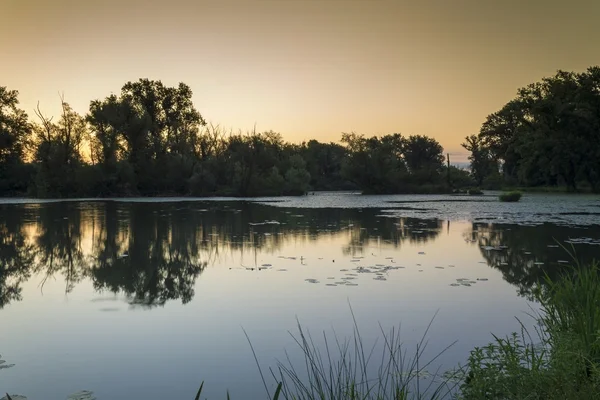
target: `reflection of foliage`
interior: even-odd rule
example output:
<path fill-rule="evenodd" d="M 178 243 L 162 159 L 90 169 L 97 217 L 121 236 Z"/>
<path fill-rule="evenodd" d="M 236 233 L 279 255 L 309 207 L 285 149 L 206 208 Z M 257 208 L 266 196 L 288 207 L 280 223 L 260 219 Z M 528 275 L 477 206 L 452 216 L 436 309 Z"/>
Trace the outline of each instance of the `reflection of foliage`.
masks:
<path fill-rule="evenodd" d="M 185 304 L 193 299 L 195 280 L 208 265 L 228 256 L 231 251 L 245 253 L 276 252 L 288 241 L 312 241 L 335 235 L 347 238 L 347 244 L 342 249 L 343 253 L 356 255 L 372 251 L 368 248 L 384 244 L 398 247 L 403 241 L 418 242 L 433 239 L 440 233 L 440 222 L 378 217 L 377 210 L 335 209 L 287 209 L 245 202 L 193 203 L 69 203 L 49 203 L 30 209 L 14 206 L 0 211 L 3 217 L 0 259 L 6 272 L 0 276 L 3 304 L 20 299 L 19 284 L 33 273 L 42 275 L 41 286 L 49 278 L 62 275 L 66 282 L 65 292 L 69 293 L 77 283 L 86 278 L 91 279 L 95 289 L 124 293 L 132 304 L 148 306 L 164 305 L 167 301 L 180 299 Z M 26 220 L 34 220 L 29 231 L 32 236 L 27 242 L 23 227 Z"/>
<path fill-rule="evenodd" d="M 194 225 L 188 224 L 170 224 L 168 220 L 162 219 L 154 213 L 149 219 L 145 209 L 135 209 L 131 215 L 128 253 L 118 254 L 116 242 L 116 217 L 114 204 L 107 204 L 107 212 L 103 221 L 99 221 L 101 226 L 107 225 L 101 229 L 102 234 L 98 236 L 101 250 L 97 258 L 97 263 L 91 271 L 94 287 L 99 290 L 106 289 L 116 292 L 122 290 L 129 296 L 132 304 L 155 305 L 164 305 L 168 300 L 181 299 L 184 304 L 190 301 L 194 294 L 193 288 L 196 277 L 206 268 L 206 262 L 200 261 L 199 248 L 195 239 Z"/>
<path fill-rule="evenodd" d="M 0 309 L 12 301 L 21 300 L 21 283 L 27 280 L 31 274 L 30 270 L 33 260 L 32 245 L 26 242 L 26 237 L 22 228 L 22 222 L 18 214 L 10 212 L 1 212 L 5 215 L 0 220 Z"/>
<path fill-rule="evenodd" d="M 45 272 L 45 277 L 42 284 L 49 278 L 59 273 L 65 277 L 66 284 L 65 292 L 70 292 L 79 281 L 83 280 L 86 263 L 81 244 L 82 240 L 82 223 L 81 218 L 82 212 L 74 205 L 67 203 L 59 203 L 52 205 L 47 205 L 39 208 L 40 223 L 39 234 L 36 238 L 36 263 L 35 272 Z"/>
<path fill-rule="evenodd" d="M 539 226 L 521 226 L 482 224 L 474 223 L 471 230 L 465 234 L 467 240 L 480 246 L 480 250 L 488 265 L 501 271 L 505 280 L 518 288 L 519 295 L 532 299 L 532 289 L 538 282 L 543 281 L 546 274 L 555 278 L 564 264 L 557 261 L 562 260 L 572 262 L 571 257 L 566 250 L 560 247 L 570 237 L 589 235 L 589 231 L 582 228 L 568 228 L 547 224 Z M 577 259 L 584 263 L 590 262 L 595 257 L 593 246 L 577 246 L 576 251 Z M 567 246 L 568 251 L 574 250 Z"/>

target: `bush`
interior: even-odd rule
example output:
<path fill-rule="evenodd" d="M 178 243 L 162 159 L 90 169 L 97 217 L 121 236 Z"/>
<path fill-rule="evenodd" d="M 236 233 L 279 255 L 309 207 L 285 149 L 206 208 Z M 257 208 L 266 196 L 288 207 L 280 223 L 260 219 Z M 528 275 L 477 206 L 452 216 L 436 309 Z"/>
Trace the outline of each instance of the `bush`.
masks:
<path fill-rule="evenodd" d="M 483 348 L 475 348 L 469 357 L 468 372 L 461 389 L 463 400 L 496 399 L 530 399 L 561 400 L 600 399 L 600 309 L 600 267 L 595 263 L 589 267 L 570 270 L 562 277 L 553 281 L 549 277 L 535 289 L 535 297 L 541 304 L 538 337 L 535 341 L 523 326 L 520 334 L 515 333 L 504 339 L 496 337 L 494 342 Z"/>
<path fill-rule="evenodd" d="M 482 191 L 478 188 L 472 188 L 468 190 L 468 194 L 471 195 L 483 195 L 483 191 Z"/>
<path fill-rule="evenodd" d="M 514 191 L 510 192 L 503 193 L 499 196 L 499 200 L 503 202 L 517 202 L 521 199 L 522 195 L 522 193 L 517 191 Z"/>

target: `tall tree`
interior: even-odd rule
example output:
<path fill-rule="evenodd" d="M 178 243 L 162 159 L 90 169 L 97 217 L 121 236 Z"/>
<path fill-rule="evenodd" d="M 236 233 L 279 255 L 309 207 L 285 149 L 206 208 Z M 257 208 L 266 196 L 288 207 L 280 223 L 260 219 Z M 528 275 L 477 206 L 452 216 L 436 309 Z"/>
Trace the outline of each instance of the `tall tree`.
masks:
<path fill-rule="evenodd" d="M 28 120 L 28 117 L 24 110 L 18 108 L 19 103 L 18 98 L 18 91 L 14 90 L 9 90 L 5 87 L 0 86 L 0 192 L 9 193 L 26 191 L 29 178 L 25 172 L 24 163 L 27 145 L 31 139 L 32 133 L 32 127 Z"/>

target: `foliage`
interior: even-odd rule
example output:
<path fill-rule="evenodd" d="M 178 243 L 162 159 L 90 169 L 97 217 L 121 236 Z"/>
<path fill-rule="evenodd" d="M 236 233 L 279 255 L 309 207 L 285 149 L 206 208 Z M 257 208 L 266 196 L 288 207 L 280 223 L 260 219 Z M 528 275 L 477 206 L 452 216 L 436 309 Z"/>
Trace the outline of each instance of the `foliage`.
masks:
<path fill-rule="evenodd" d="M 208 125 L 193 103 L 191 88 L 183 83 L 170 87 L 157 80 L 141 79 L 123 84 L 120 93 L 91 101 L 87 115 L 80 115 L 61 97 L 62 112 L 58 121 L 43 114 L 39 107 L 35 111 L 38 123 L 31 123 L 24 112 L 18 108 L 18 93 L 0 86 L 0 194 L 63 198 L 74 197 L 177 195 L 212 196 L 253 196 L 302 195 L 311 190 L 361 190 L 365 193 L 431 193 L 450 192 L 452 188 L 473 186 L 473 180 L 467 172 L 454 167 L 445 168 L 442 146 L 432 138 L 416 135 L 406 137 L 396 134 L 368 138 L 354 133 L 342 135 L 342 144 L 323 143 L 313 140 L 297 145 L 285 142 L 280 134 L 272 131 L 239 133 L 226 132 L 218 126 Z"/>
<path fill-rule="evenodd" d="M 483 195 L 483 191 L 481 189 L 477 188 L 470 188 L 467 193 L 470 195 Z"/>
<path fill-rule="evenodd" d="M 443 148 L 435 140 L 424 136 L 412 136 L 405 138 L 398 133 L 380 137 L 367 137 L 354 133 L 342 135 L 342 143 L 347 147 L 348 155 L 342 164 L 342 176 L 353 182 L 368 194 L 431 192 L 446 192 L 450 190 L 445 179 Z"/>
<path fill-rule="evenodd" d="M 31 179 L 32 171 L 24 163 L 27 148 L 31 139 L 32 131 L 32 126 L 28 119 L 27 114 L 22 110 L 18 108 L 18 92 L 14 90 L 9 90 L 5 87 L 0 86 L 0 193 L 17 194 L 21 194 L 27 191 L 27 184 Z"/>
<path fill-rule="evenodd" d="M 502 109 L 488 116 L 482 125 L 479 134 L 467 137 L 463 147 L 471 152 L 471 171 L 480 186 L 488 179 L 490 184 L 498 188 L 500 180 L 496 173 L 501 169 L 503 183 L 514 186 L 565 186 L 574 192 L 584 184 L 589 185 L 595 192 L 600 189 L 600 67 L 594 66 L 581 73 L 559 71 L 553 76 L 519 89 L 515 98 L 507 103 Z"/>
<path fill-rule="evenodd" d="M 540 328 L 537 332 L 537 344 L 523 326 L 520 334 L 515 333 L 504 339 L 496 337 L 494 342 L 483 348 L 476 348 L 471 353 L 468 365 L 468 374 L 461 388 L 462 398 L 466 400 L 491 399 L 531 399 L 568 400 L 597 398 L 600 391 L 600 353 L 599 349 L 600 321 L 598 307 L 600 300 L 600 269 L 595 261 L 589 268 L 580 266 L 564 271 L 560 277 L 553 279 L 547 276 L 539 285 L 536 291 L 536 299 L 542 304 L 539 318 Z"/>
<path fill-rule="evenodd" d="M 522 195 L 522 193 L 517 191 L 510 191 L 512 192 L 507 192 L 500 194 L 499 199 L 500 201 L 505 202 L 517 202 L 521 199 Z"/>

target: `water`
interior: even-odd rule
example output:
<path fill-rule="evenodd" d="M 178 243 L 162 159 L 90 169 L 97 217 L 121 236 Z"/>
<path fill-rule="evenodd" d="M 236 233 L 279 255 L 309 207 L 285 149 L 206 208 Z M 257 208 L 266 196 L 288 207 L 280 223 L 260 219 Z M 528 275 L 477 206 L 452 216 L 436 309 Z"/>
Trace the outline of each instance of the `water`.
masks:
<path fill-rule="evenodd" d="M 227 199 L 94 200 L 58 202 L 3 201 L 0 206 L 0 358 L 14 367 L 0 369 L 0 392 L 27 394 L 29 399 L 63 399 L 74 391 L 91 390 L 98 399 L 192 399 L 202 380 L 207 398 L 222 398 L 228 388 L 233 398 L 264 398 L 264 389 L 243 329 L 248 333 L 263 367 L 276 366 L 276 360 L 284 360 L 286 349 L 294 360 L 300 360 L 296 344 L 288 332 L 296 330 L 297 318 L 317 339 L 325 332 L 348 338 L 352 333 L 352 307 L 364 341 L 372 343 L 381 336 L 379 324 L 386 330 L 401 323 L 403 343 L 413 350 L 434 316 L 425 357 L 432 357 L 458 339 L 431 367 L 443 371 L 465 360 L 471 348 L 490 342 L 492 332 L 502 336 L 519 328 L 516 316 L 530 326 L 534 323 L 528 315 L 537 306 L 529 301 L 532 284 L 545 273 L 556 274 L 570 259 L 561 245 L 574 250 L 583 262 L 600 257 L 600 221 L 598 196 L 527 195 L 520 203 L 507 205 L 495 201 L 495 197 L 421 196 L 359 196 L 351 194 L 319 194 L 307 197 L 242 201 Z"/>

